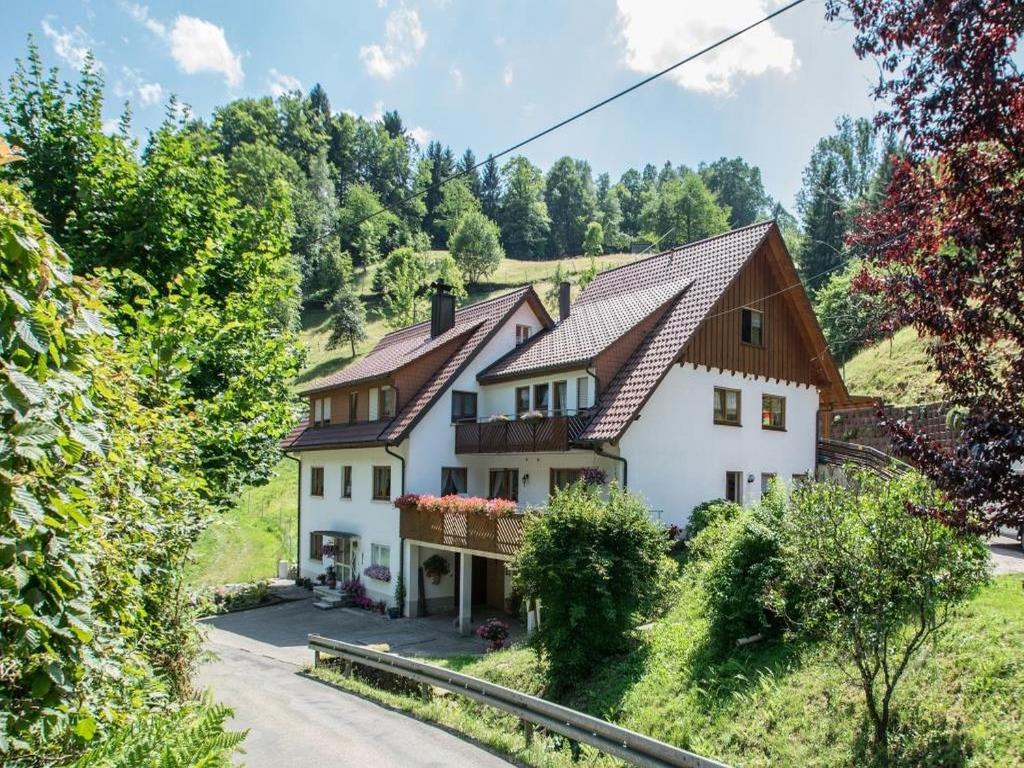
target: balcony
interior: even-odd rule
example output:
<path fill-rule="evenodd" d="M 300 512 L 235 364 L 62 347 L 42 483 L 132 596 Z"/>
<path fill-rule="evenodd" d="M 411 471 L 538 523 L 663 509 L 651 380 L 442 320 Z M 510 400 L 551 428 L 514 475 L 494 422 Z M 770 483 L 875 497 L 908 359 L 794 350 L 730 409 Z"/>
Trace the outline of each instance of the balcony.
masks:
<path fill-rule="evenodd" d="M 522 541 L 524 514 L 515 514 L 494 518 L 479 514 L 413 509 L 401 509 L 400 514 L 400 536 L 405 539 L 432 544 L 511 556 L 520 548 Z"/>
<path fill-rule="evenodd" d="M 582 432 L 590 416 L 589 410 L 542 416 L 536 418 L 494 419 L 455 423 L 455 450 L 457 454 L 491 454 L 566 451 L 573 444 Z"/>

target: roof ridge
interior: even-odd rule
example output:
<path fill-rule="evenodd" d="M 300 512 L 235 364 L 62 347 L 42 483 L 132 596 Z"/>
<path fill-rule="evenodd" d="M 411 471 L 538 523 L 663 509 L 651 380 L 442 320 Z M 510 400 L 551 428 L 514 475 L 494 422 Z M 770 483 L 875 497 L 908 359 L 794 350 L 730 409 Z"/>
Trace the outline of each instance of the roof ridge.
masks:
<path fill-rule="evenodd" d="M 456 308 L 455 312 L 457 321 L 458 314 L 481 307 L 493 302 L 497 302 L 510 297 L 519 292 L 528 290 L 533 288 L 532 284 L 523 284 L 505 293 L 460 307 Z M 417 323 L 393 330 L 382 336 L 378 344 L 386 340 L 416 329 L 429 326 L 431 320 L 425 320 Z"/>
<path fill-rule="evenodd" d="M 617 271 L 638 265 L 668 254 L 733 235 L 755 227 L 771 224 L 777 226 L 777 222 L 775 218 L 761 220 L 714 235 L 672 247 L 643 258 L 601 271 L 597 275 L 592 283 L 598 279 Z"/>

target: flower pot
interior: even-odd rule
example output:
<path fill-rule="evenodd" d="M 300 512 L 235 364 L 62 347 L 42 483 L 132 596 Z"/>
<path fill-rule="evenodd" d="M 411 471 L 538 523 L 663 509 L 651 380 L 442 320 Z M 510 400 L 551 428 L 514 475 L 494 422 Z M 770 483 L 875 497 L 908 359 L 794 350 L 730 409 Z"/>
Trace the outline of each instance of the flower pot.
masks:
<path fill-rule="evenodd" d="M 401 608 L 396 606 L 387 608 L 387 614 L 390 619 L 397 619 L 401 617 Z"/>

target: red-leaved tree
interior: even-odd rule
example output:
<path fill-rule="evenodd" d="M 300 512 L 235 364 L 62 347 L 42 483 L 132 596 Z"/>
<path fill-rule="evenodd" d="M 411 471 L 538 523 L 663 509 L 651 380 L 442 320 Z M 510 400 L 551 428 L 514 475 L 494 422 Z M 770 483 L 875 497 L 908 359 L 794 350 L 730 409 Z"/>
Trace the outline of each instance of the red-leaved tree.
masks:
<path fill-rule="evenodd" d="M 905 422 L 888 422 L 897 451 L 914 462 L 946 493 L 955 511 L 943 519 L 961 529 L 990 530 L 1000 525 L 1024 526 L 1024 475 L 1017 471 L 1024 460 L 1024 173 L 1024 81 L 1012 57 L 1024 31 L 1024 4 L 1019 0 L 827 0 L 828 17 L 853 21 L 857 56 L 875 58 L 881 70 L 874 97 L 886 104 L 875 123 L 902 136 L 908 153 L 898 161 L 883 205 L 856 223 L 850 240 L 864 249 L 882 277 L 862 276 L 860 288 L 886 294 L 893 326 L 910 324 L 930 340 L 929 353 L 950 403 L 962 417 L 962 441 L 954 451 L 945 451 Z"/>

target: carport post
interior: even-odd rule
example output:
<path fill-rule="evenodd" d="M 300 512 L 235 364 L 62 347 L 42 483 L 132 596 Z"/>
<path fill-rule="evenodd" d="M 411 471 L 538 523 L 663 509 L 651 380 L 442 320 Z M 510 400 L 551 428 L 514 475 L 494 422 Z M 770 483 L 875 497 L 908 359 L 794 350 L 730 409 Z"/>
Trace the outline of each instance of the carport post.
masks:
<path fill-rule="evenodd" d="M 471 634 L 472 584 L 472 555 L 465 552 L 460 552 L 459 595 L 459 604 L 458 625 L 460 635 L 467 636 Z"/>
<path fill-rule="evenodd" d="M 420 555 L 420 548 L 407 540 L 403 542 L 404 554 L 404 561 L 403 566 L 405 572 L 403 581 L 406 593 L 403 615 L 407 617 L 418 617 L 420 597 L 419 593 L 420 585 L 418 576 Z"/>

